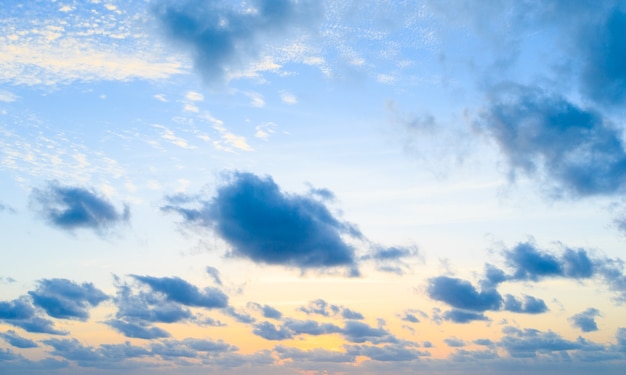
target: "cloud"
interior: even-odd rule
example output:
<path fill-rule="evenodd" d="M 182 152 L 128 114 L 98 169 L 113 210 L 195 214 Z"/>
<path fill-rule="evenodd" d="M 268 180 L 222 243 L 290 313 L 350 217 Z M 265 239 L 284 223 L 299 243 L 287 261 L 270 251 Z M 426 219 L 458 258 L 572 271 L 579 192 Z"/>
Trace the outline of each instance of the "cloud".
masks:
<path fill-rule="evenodd" d="M 128 221 L 130 214 L 129 207 L 125 206 L 123 212 L 118 212 L 111 203 L 94 191 L 79 187 L 62 186 L 53 181 L 44 189 L 33 189 L 32 198 L 35 209 L 53 226 L 70 231 L 79 228 L 92 229 L 100 233 L 120 223 Z"/>
<path fill-rule="evenodd" d="M 466 346 L 466 342 L 461 339 L 459 339 L 455 337 L 452 337 L 444 339 L 444 342 L 450 347 L 462 347 Z"/>
<path fill-rule="evenodd" d="M 354 355 L 332 350 L 320 349 L 302 350 L 297 348 L 278 346 L 274 350 L 276 351 L 281 359 L 289 359 L 300 362 L 310 362 L 317 363 L 321 362 L 336 363 L 352 363 L 355 359 Z"/>
<path fill-rule="evenodd" d="M 516 280 L 529 280 L 536 281 L 542 278 L 549 277 L 564 277 L 578 279 L 591 278 L 594 274 L 594 265 L 584 249 L 573 250 L 568 248 L 563 253 L 560 258 L 554 255 L 541 251 L 531 242 L 525 242 L 517 244 L 513 249 L 504 252 L 505 260 L 508 265 L 512 268 L 514 273 L 508 278 Z"/>
<path fill-rule="evenodd" d="M 126 359 L 148 357 L 151 353 L 145 348 L 133 345 L 127 342 L 123 344 L 104 344 L 97 347 L 86 346 L 81 344 L 77 339 L 52 339 L 44 340 L 43 343 L 53 348 L 51 354 L 61 357 L 65 359 L 77 362 L 79 366 L 86 367 L 91 367 L 110 368 L 112 363 L 124 362 Z"/>
<path fill-rule="evenodd" d="M 493 99 L 482 116 L 481 126 L 497 143 L 501 151 L 507 158 L 512 179 L 519 170 L 530 176 L 540 175 L 551 183 L 554 193 L 559 194 L 565 192 L 577 196 L 609 195 L 623 193 L 626 180 L 626 154 L 620 131 L 614 127 L 597 112 L 581 108 L 557 95 L 549 95 L 536 88 L 517 86 L 510 86 L 493 90 Z"/>
<path fill-rule="evenodd" d="M 427 292 L 430 298 L 443 302 L 453 307 L 472 311 L 481 312 L 488 310 L 499 310 L 503 301 L 501 295 L 494 289 L 489 289 L 478 292 L 472 284 L 467 281 L 461 279 L 444 276 L 441 276 L 429 279 L 428 283 Z"/>
<path fill-rule="evenodd" d="M 626 13 L 616 6 L 601 23 L 585 30 L 585 34 L 580 40 L 580 48 L 582 53 L 583 63 L 582 79 L 583 91 L 587 96 L 600 103 L 616 105 L 623 104 L 626 99 L 626 68 L 623 63 L 626 59 L 626 43 L 623 36 L 626 31 Z"/>
<path fill-rule="evenodd" d="M 43 279 L 38 282 L 37 290 L 28 292 L 32 299 L 35 306 L 42 308 L 49 316 L 60 319 L 74 319 L 85 321 L 89 318 L 88 308 L 96 306 L 109 298 L 106 294 L 98 289 L 91 283 L 84 283 L 80 285 L 66 279 Z"/>
<path fill-rule="evenodd" d="M 576 314 L 569 318 L 570 323 L 575 327 L 579 328 L 584 332 L 588 332 L 599 331 L 594 317 L 600 316 L 600 311 L 594 308 L 590 308 L 580 313 Z"/>
<path fill-rule="evenodd" d="M 7 332 L 0 333 L 0 337 L 4 340 L 11 345 L 15 347 L 24 349 L 27 348 L 33 348 L 38 347 L 37 343 L 29 339 L 22 337 L 12 330 L 5 331 Z"/>
<path fill-rule="evenodd" d="M 263 317 L 273 319 L 280 320 L 282 317 L 282 313 L 278 310 L 268 305 L 263 305 L 256 303 L 249 303 L 248 305 L 251 307 L 256 309 L 262 312 L 263 316 Z"/>
<path fill-rule="evenodd" d="M 237 311 L 234 307 L 230 306 L 223 309 L 223 310 L 225 314 L 234 318 L 237 322 L 248 324 L 253 323 L 257 320 L 256 319 L 250 315 L 246 313 L 242 313 Z"/>
<path fill-rule="evenodd" d="M 212 277 L 214 282 L 218 285 L 221 286 L 223 285 L 221 280 L 219 270 L 216 269 L 216 268 L 209 266 L 206 267 L 206 272 Z"/>
<path fill-rule="evenodd" d="M 538 314 L 543 313 L 549 311 L 544 301 L 531 296 L 524 296 L 524 302 L 520 301 L 513 296 L 508 294 L 505 299 L 504 306 L 504 310 L 513 312 L 517 313 Z"/>
<path fill-rule="evenodd" d="M 354 343 L 359 343 L 370 342 L 374 344 L 387 343 L 393 343 L 399 341 L 395 337 L 382 327 L 374 328 L 365 323 L 351 320 L 346 322 L 344 327 L 341 332 L 347 341 Z"/>
<path fill-rule="evenodd" d="M 284 327 L 280 327 L 277 329 L 275 325 L 267 321 L 257 323 L 254 327 L 253 334 L 254 334 L 267 340 L 271 340 L 276 341 L 290 339 L 294 337 L 289 330 Z"/>
<path fill-rule="evenodd" d="M 445 320 L 454 322 L 455 323 L 466 324 L 475 321 L 489 321 L 489 319 L 482 313 L 454 309 L 449 311 L 444 312 L 441 317 Z"/>
<path fill-rule="evenodd" d="M 346 235 L 359 239 L 363 236 L 351 224 L 343 222 L 336 218 L 323 203 L 310 197 L 282 192 L 274 181 L 269 177 L 259 177 L 250 173 L 235 172 L 230 174 L 228 182 L 218 188 L 216 197 L 209 201 L 203 201 L 196 197 L 182 196 L 189 202 L 199 203 L 200 207 L 188 208 L 177 199 L 169 198 L 169 204 L 161 208 L 166 212 L 176 212 L 182 216 L 185 224 L 211 228 L 232 246 L 231 256 L 248 258 L 254 262 L 277 265 L 282 265 L 304 269 L 344 266 L 354 269 L 356 261 L 354 248 L 345 242 L 342 236 Z"/>
<path fill-rule="evenodd" d="M 526 329 L 522 330 L 512 327 L 507 327 L 502 331 L 506 334 L 501 340 L 499 344 L 514 358 L 536 358 L 538 353 L 553 352 L 561 352 L 570 350 L 579 349 L 584 346 L 579 342 L 574 342 L 566 340 L 557 334 L 551 331 L 543 332 L 533 329 Z"/>
<path fill-rule="evenodd" d="M 328 317 L 333 316 L 340 314 L 345 319 L 352 319 L 359 320 L 364 318 L 362 314 L 358 312 L 349 309 L 342 306 L 331 304 L 322 299 L 318 299 L 316 300 L 310 301 L 308 305 L 300 307 L 299 310 L 309 315 L 313 315 L 314 314 Z"/>
<path fill-rule="evenodd" d="M 125 336 L 130 338 L 149 339 L 147 340 L 168 337 L 172 336 L 168 332 L 158 327 L 151 326 L 141 321 L 131 322 L 113 319 L 106 321 L 106 324 L 117 330 Z"/>
<path fill-rule="evenodd" d="M 148 276 L 144 276 L 132 275 L 133 278 L 149 286 L 154 292 L 161 293 L 165 296 L 167 300 L 180 303 L 187 306 L 191 306 L 209 308 L 221 308 L 228 306 L 228 298 L 223 292 L 218 289 L 208 287 L 201 291 L 196 287 L 177 277 L 164 277 L 160 278 Z"/>
<path fill-rule="evenodd" d="M 264 50 L 277 36 L 283 40 L 291 36 L 296 36 L 312 26 L 319 17 L 321 11 L 319 2 L 307 0 L 302 1 L 282 0 L 255 0 L 238 9 L 230 2 L 215 0 L 208 1 L 187 0 L 183 1 L 156 1 L 153 12 L 166 36 L 174 43 L 179 45 L 189 52 L 193 60 L 194 66 L 206 83 L 211 84 L 227 81 L 254 68 L 255 64 L 259 63 L 264 54 Z"/>
<path fill-rule="evenodd" d="M 0 301 L 0 321 L 19 327 L 28 332 L 35 333 L 46 333 L 56 335 L 67 335 L 65 331 L 56 330 L 52 321 L 39 317 L 30 299 L 26 296 L 22 296 L 12 301 Z"/>
<path fill-rule="evenodd" d="M 429 353 L 419 351 L 408 347 L 403 343 L 401 344 L 390 344 L 382 346 L 349 345 L 346 345 L 346 350 L 348 354 L 355 356 L 365 356 L 371 358 L 372 360 L 384 362 L 390 362 L 411 361 L 423 356 L 429 356 Z"/>

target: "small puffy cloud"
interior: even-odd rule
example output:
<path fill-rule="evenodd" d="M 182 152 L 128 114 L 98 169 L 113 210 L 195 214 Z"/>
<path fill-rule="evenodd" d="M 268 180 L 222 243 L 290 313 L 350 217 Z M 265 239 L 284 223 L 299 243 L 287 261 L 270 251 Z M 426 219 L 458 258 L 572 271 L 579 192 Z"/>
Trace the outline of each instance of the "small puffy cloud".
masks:
<path fill-rule="evenodd" d="M 385 329 L 381 327 L 376 328 L 362 322 L 354 321 L 351 320 L 346 322 L 344 327 L 341 332 L 347 341 L 354 343 L 361 343 L 370 342 L 374 344 L 387 343 L 393 343 L 399 341 Z"/>
<path fill-rule="evenodd" d="M 349 309 L 342 306 L 331 304 L 322 299 L 318 299 L 310 302 L 307 306 L 303 306 L 298 309 L 308 315 L 319 315 L 328 317 L 333 316 L 340 314 L 345 319 L 349 319 L 360 320 L 364 318 L 362 314 L 358 312 Z"/>
<path fill-rule="evenodd" d="M 597 112 L 581 108 L 559 96 L 550 96 L 537 89 L 518 86 L 495 91 L 493 100 L 483 115 L 481 126 L 493 137 L 508 160 L 511 177 L 515 177 L 517 171 L 521 171 L 531 177 L 538 174 L 552 182 L 556 193 L 566 192 L 578 196 L 609 195 L 623 193 L 626 180 L 626 153 L 621 135 L 621 131 L 613 126 Z"/>
<path fill-rule="evenodd" d="M 221 286 L 223 285 L 221 280 L 219 270 L 218 271 L 215 267 L 207 266 L 206 268 L 206 272 L 211 276 L 213 280 L 217 285 Z"/>
<path fill-rule="evenodd" d="M 465 341 L 462 340 L 455 337 L 452 337 L 444 339 L 444 342 L 450 347 L 462 347 L 466 346 L 466 345 Z"/>
<path fill-rule="evenodd" d="M 271 319 L 280 320 L 282 317 L 282 313 L 278 310 L 268 305 L 261 305 L 257 303 L 249 303 L 248 306 L 258 310 L 262 313 L 263 317 Z"/>
<path fill-rule="evenodd" d="M 313 24 L 319 17 L 321 4 L 317 1 L 269 0 L 257 0 L 250 2 L 244 7 L 238 7 L 227 1 L 207 1 L 189 0 L 179 1 L 164 0 L 156 2 L 154 12 L 166 36 L 174 43 L 187 50 L 192 57 L 195 68 L 206 82 L 210 84 L 227 81 L 257 66 L 264 54 L 264 50 L 277 36 L 282 40 L 291 36 L 297 36 Z"/>
<path fill-rule="evenodd" d="M 593 261 L 589 257 L 584 249 L 573 250 L 571 249 L 566 249 L 560 258 L 556 256 L 540 250 L 531 242 L 524 242 L 518 244 L 510 250 L 505 251 L 504 254 L 506 263 L 515 271 L 510 278 L 516 280 L 529 280 L 536 281 L 542 278 L 549 277 L 564 277 L 578 279 L 593 277 L 594 271 Z"/>
<path fill-rule="evenodd" d="M 432 278 L 428 281 L 427 292 L 430 298 L 443 302 L 451 306 L 456 308 L 479 312 L 490 310 L 499 310 L 503 301 L 501 295 L 494 289 L 490 289 L 479 291 L 469 282 L 461 279 L 444 276 Z"/>
<path fill-rule="evenodd" d="M 513 358 L 535 358 L 539 353 L 562 352 L 570 350 L 579 349 L 584 345 L 580 342 L 575 342 L 564 339 L 559 335 L 551 331 L 544 332 L 533 329 L 526 329 L 522 330 L 512 327 L 505 327 L 504 331 L 505 335 L 500 342 L 500 346 L 504 348 Z"/>
<path fill-rule="evenodd" d="M 9 344 L 15 347 L 20 348 L 33 348 L 38 347 L 37 343 L 29 339 L 22 337 L 12 330 L 5 331 L 7 332 L 0 333 L 0 337 Z"/>
<path fill-rule="evenodd" d="M 444 320 L 449 321 L 456 323 L 463 324 L 469 323 L 475 321 L 490 321 L 483 313 L 467 311 L 456 309 L 444 312 L 441 316 Z"/>
<path fill-rule="evenodd" d="M 194 91 L 190 91 L 186 93 L 185 98 L 190 101 L 196 102 L 200 102 L 204 100 L 204 96 L 200 93 Z"/>
<path fill-rule="evenodd" d="M 136 322 L 131 322 L 115 319 L 106 321 L 106 324 L 113 328 L 127 337 L 131 338 L 148 339 L 146 340 L 169 337 L 171 335 L 166 331 L 158 327 L 151 326 L 140 321 Z"/>
<path fill-rule="evenodd" d="M 253 334 L 254 334 L 267 340 L 277 341 L 290 339 L 293 338 L 292 334 L 287 328 L 283 327 L 276 328 L 276 326 L 268 321 L 257 323 L 254 327 Z"/>
<path fill-rule="evenodd" d="M 256 319 L 250 315 L 244 312 L 237 311 L 234 307 L 230 306 L 223 309 L 223 311 L 226 315 L 230 316 L 240 323 L 248 324 L 253 323 L 257 320 Z"/>
<path fill-rule="evenodd" d="M 597 324 L 595 318 L 600 315 L 600 311 L 594 308 L 590 308 L 580 313 L 576 314 L 569 318 L 570 323 L 575 327 L 580 329 L 584 332 L 592 332 L 598 330 Z"/>
<path fill-rule="evenodd" d="M 281 359 L 289 359 L 300 362 L 309 362 L 318 363 L 322 362 L 331 363 L 352 363 L 356 359 L 354 355 L 341 352 L 322 349 L 300 350 L 302 349 L 281 346 L 277 346 L 274 350 L 276 351 Z"/>
<path fill-rule="evenodd" d="M 39 281 L 37 289 L 29 292 L 35 306 L 42 308 L 49 316 L 60 319 L 75 319 L 83 321 L 87 320 L 89 316 L 88 309 L 95 306 L 110 298 L 91 283 L 78 284 L 66 279 L 44 279 Z"/>
<path fill-rule="evenodd" d="M 256 132 L 255 133 L 255 137 L 265 140 L 269 139 L 269 137 L 275 133 L 278 127 L 275 123 L 271 122 L 266 122 L 255 127 Z"/>
<path fill-rule="evenodd" d="M 280 93 L 280 97 L 281 101 L 287 104 L 293 105 L 298 103 L 298 100 L 296 96 L 290 92 L 288 91 L 281 91 Z"/>
<path fill-rule="evenodd" d="M 128 359 L 146 357 L 152 354 L 145 348 L 133 345 L 127 342 L 123 344 L 104 344 L 97 347 L 85 346 L 75 339 L 49 339 L 42 342 L 54 349 L 50 353 L 68 360 L 75 361 L 82 367 L 92 367 L 109 368 L 111 363 L 122 362 Z"/>
<path fill-rule="evenodd" d="M 548 309 L 544 301 L 540 299 L 530 296 L 524 296 L 524 301 L 520 301 L 510 294 L 506 296 L 504 304 L 504 310 L 517 313 L 538 314 L 548 311 Z"/>
<path fill-rule="evenodd" d="M 100 233 L 120 223 L 128 221 L 131 214 L 127 205 L 120 213 L 107 199 L 102 197 L 95 191 L 80 187 L 62 186 L 54 182 L 43 189 L 34 189 L 31 196 L 34 208 L 53 226 L 69 231 L 79 228 L 92 229 Z"/>
<path fill-rule="evenodd" d="M 321 269 L 340 266 L 354 269 L 356 265 L 355 249 L 344 241 L 343 235 L 359 239 L 361 235 L 351 224 L 343 222 L 336 218 L 323 203 L 308 196 L 284 193 L 270 177 L 260 177 L 250 173 L 235 172 L 230 175 L 227 183 L 218 188 L 216 196 L 208 202 L 195 197 L 186 196 L 175 199 L 169 198 L 169 204 L 161 208 L 167 212 L 176 212 L 182 216 L 185 224 L 198 226 L 212 229 L 232 246 L 231 256 L 243 257 L 259 263 L 282 265 L 304 269 Z M 187 202 L 199 204 L 199 207 L 189 207 L 181 199 Z"/>
<path fill-rule="evenodd" d="M 32 304 L 31 299 L 25 296 L 23 296 L 12 301 L 0 301 L 0 320 L 6 323 L 23 329 L 28 332 L 35 333 L 46 333 L 56 335 L 66 335 L 67 332 L 55 329 L 52 321 L 37 316 L 37 312 Z"/>
<path fill-rule="evenodd" d="M 16 95 L 8 91 L 4 90 L 0 90 L 0 102 L 13 102 L 17 100 L 18 98 Z"/>
<path fill-rule="evenodd" d="M 133 278 L 149 286 L 154 292 L 163 294 L 167 300 L 180 303 L 187 306 L 191 306 L 209 308 L 219 308 L 228 306 L 228 298 L 223 292 L 218 289 L 208 287 L 201 291 L 196 287 L 177 277 L 164 277 L 160 278 L 148 276 L 144 276 L 132 275 Z"/>

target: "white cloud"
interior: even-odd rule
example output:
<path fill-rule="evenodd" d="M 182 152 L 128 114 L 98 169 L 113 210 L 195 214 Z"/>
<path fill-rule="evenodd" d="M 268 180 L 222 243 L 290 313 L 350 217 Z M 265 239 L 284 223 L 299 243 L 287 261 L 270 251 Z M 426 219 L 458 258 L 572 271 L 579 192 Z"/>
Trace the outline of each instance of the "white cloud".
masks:
<path fill-rule="evenodd" d="M 17 100 L 18 98 L 16 95 L 10 92 L 2 90 L 1 92 L 0 90 L 0 102 L 13 102 Z"/>
<path fill-rule="evenodd" d="M 290 92 L 286 91 L 281 91 L 280 93 L 280 97 L 283 102 L 287 104 L 297 104 L 298 102 L 298 100 L 296 96 Z"/>
<path fill-rule="evenodd" d="M 274 123 L 270 122 L 259 125 L 255 127 L 256 130 L 255 137 L 263 139 L 268 139 L 276 130 L 278 126 Z"/>
<path fill-rule="evenodd" d="M 204 100 L 204 96 L 200 93 L 193 91 L 188 91 L 185 96 L 185 98 L 191 101 L 200 101 L 200 102 Z"/>

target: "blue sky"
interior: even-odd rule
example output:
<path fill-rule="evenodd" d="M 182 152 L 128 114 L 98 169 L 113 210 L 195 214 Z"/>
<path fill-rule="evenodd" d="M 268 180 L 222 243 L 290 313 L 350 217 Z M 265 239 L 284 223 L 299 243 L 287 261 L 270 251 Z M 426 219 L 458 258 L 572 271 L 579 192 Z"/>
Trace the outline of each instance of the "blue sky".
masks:
<path fill-rule="evenodd" d="M 3 260 L 0 264 L 0 371 L 4 374 L 207 374 L 397 374 L 605 373 L 620 374 L 626 364 L 626 276 L 623 247 L 626 230 L 626 148 L 623 137 L 626 94 L 626 3 L 619 1 L 314 1 L 310 0 L 42 1 L 3 1 L 0 14 L 0 219 L 3 229 Z"/>

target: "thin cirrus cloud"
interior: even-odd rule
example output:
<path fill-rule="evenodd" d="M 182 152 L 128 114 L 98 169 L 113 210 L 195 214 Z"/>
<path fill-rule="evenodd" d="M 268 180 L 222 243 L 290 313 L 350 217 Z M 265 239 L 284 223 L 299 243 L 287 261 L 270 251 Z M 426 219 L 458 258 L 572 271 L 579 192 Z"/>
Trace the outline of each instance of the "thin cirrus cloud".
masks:
<path fill-rule="evenodd" d="M 103 233 L 115 226 L 128 221 L 130 217 L 130 209 L 125 205 L 123 210 L 119 211 L 105 198 L 93 190 L 82 187 L 66 186 L 54 182 L 42 189 L 34 189 L 31 195 L 33 208 L 51 225 L 60 229 L 71 231 L 81 228 L 93 230 L 98 233 Z"/>
<path fill-rule="evenodd" d="M 177 2 L 167 0 L 154 3 L 153 13 L 160 24 L 162 30 L 168 39 L 187 50 L 192 57 L 195 68 L 206 82 L 210 84 L 227 81 L 231 78 L 246 73 L 263 56 L 263 48 L 277 36 L 284 38 L 289 35 L 295 37 L 312 26 L 319 17 L 321 11 L 319 2 L 314 1 L 270 0 L 256 0 L 244 7 L 238 8 L 227 2 L 218 0 L 205 1 L 189 0 Z"/>

